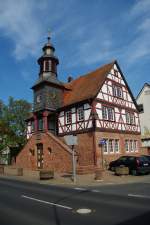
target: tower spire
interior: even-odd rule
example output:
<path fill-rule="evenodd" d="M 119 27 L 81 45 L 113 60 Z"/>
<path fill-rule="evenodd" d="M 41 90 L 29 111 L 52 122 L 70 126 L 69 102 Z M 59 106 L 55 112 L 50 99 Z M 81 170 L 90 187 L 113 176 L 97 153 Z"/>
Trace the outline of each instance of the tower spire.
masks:
<path fill-rule="evenodd" d="M 48 43 L 50 43 L 51 35 L 50 28 L 48 31 L 48 35 L 47 40 L 48 38 Z"/>

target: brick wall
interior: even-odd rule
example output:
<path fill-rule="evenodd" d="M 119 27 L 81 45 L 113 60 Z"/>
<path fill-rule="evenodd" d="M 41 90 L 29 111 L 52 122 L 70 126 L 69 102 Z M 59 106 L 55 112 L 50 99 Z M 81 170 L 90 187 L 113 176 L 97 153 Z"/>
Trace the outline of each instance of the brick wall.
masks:
<path fill-rule="evenodd" d="M 93 133 L 91 132 L 87 133 L 81 134 L 77 134 L 78 141 L 78 145 L 76 146 L 76 150 L 78 154 L 78 165 L 81 166 L 85 166 L 94 165 L 94 159 L 93 142 Z"/>
<path fill-rule="evenodd" d="M 144 154 L 144 151 L 141 150 L 141 144 L 140 135 L 114 133 L 104 132 L 95 132 L 95 135 L 92 131 L 88 133 L 77 134 L 78 140 L 78 145 L 74 147 L 78 155 L 77 164 L 77 170 L 80 173 L 87 173 L 93 171 L 97 166 L 101 166 L 102 160 L 101 150 L 101 146 L 99 146 L 99 141 L 104 138 L 109 139 L 119 139 L 119 143 L 120 149 L 119 153 L 112 153 L 106 154 L 108 155 L 103 154 L 103 161 L 108 163 L 113 160 L 114 160 L 122 155 L 130 155 L 128 154 L 135 155 Z M 35 134 L 31 137 L 26 145 L 22 150 L 18 156 L 16 162 L 17 166 L 35 170 L 37 167 L 37 147 L 36 147 L 38 143 L 43 143 L 43 147 L 44 155 L 43 159 L 44 161 L 44 169 L 53 169 L 58 172 L 68 172 L 72 171 L 72 157 L 71 150 L 64 143 L 63 137 L 59 138 L 51 134 L 45 133 L 41 133 L 39 134 Z M 134 140 L 138 140 L 138 152 L 127 153 L 125 150 L 125 139 Z M 34 154 L 33 156 L 30 150 L 34 150 Z"/>
<path fill-rule="evenodd" d="M 96 132 L 96 143 L 97 149 L 95 149 L 101 153 L 101 149 L 102 147 L 98 144 L 101 139 L 119 139 L 119 151 L 120 149 L 119 153 L 113 153 L 103 154 L 103 160 L 107 163 L 118 158 L 123 155 L 138 155 L 143 154 L 142 150 L 141 149 L 141 135 L 127 134 L 116 133 L 100 132 Z M 138 152 L 126 152 L 125 149 L 125 140 L 137 140 L 138 142 Z"/>
<path fill-rule="evenodd" d="M 43 158 L 44 162 L 43 169 L 53 169 L 58 172 L 62 172 L 71 171 L 72 169 L 72 160 L 71 153 L 67 150 L 67 146 L 62 146 L 59 140 L 56 141 L 57 138 L 54 139 L 52 135 L 51 136 L 46 133 L 41 133 L 37 135 L 35 134 L 32 135 L 28 142 L 22 150 L 17 157 L 16 162 L 16 166 L 30 169 L 34 170 L 37 169 L 37 144 L 42 142 L 43 146 Z M 34 151 L 34 154 L 31 153 L 31 151 Z"/>

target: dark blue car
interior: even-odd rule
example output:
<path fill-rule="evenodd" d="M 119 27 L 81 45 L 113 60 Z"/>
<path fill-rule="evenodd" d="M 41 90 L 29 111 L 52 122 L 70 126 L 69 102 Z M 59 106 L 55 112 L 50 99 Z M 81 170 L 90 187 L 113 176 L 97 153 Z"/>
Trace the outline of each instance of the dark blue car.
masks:
<path fill-rule="evenodd" d="M 129 173 L 133 175 L 143 174 L 147 174 L 150 173 L 150 160 L 148 159 L 144 156 L 121 156 L 121 157 L 114 161 L 110 162 L 109 166 L 109 170 L 114 171 L 116 167 L 125 166 L 129 168 Z"/>

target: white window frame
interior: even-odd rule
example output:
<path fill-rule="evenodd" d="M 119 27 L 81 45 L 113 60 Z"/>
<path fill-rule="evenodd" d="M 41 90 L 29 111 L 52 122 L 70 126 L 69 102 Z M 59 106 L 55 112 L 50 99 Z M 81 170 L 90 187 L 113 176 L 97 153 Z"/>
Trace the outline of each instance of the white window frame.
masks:
<path fill-rule="evenodd" d="M 134 152 L 134 147 L 133 142 L 134 144 L 133 140 L 130 140 L 130 152 Z"/>
<path fill-rule="evenodd" d="M 83 107 L 79 107 L 78 109 L 77 107 L 77 121 L 83 121 L 84 119 L 84 111 Z"/>
<path fill-rule="evenodd" d="M 120 152 L 119 139 L 114 139 L 114 151 L 115 153 L 119 153 Z M 116 144 L 117 144 L 117 145 L 116 146 Z M 117 148 L 116 149 L 116 147 L 117 147 Z"/>
<path fill-rule="evenodd" d="M 135 125 L 135 118 L 134 113 L 133 113 L 126 111 L 126 123 L 131 125 Z"/>
<path fill-rule="evenodd" d="M 102 105 L 102 119 L 105 120 L 111 121 L 115 121 L 115 113 L 114 108 L 105 106 Z"/>
<path fill-rule="evenodd" d="M 67 110 L 69 111 L 66 111 L 65 116 L 65 120 L 66 124 L 71 124 L 72 122 L 72 114 L 71 110 Z"/>
<path fill-rule="evenodd" d="M 120 152 L 119 139 L 107 139 L 103 138 L 105 141 L 105 143 L 102 148 L 103 148 L 103 153 L 106 154 L 115 154 L 116 152 L 116 154 Z M 116 151 L 116 146 L 117 146 L 117 150 Z M 111 146 L 110 144 L 111 142 Z M 116 144 L 117 142 L 117 145 Z"/>
<path fill-rule="evenodd" d="M 108 154 L 109 153 L 108 150 L 108 139 L 103 139 L 105 140 L 105 144 L 101 147 L 103 147 L 103 154 Z M 106 151 L 105 152 L 105 150 L 106 150 Z"/>
<path fill-rule="evenodd" d="M 108 150 L 110 154 L 113 154 L 114 152 L 114 140 L 113 139 L 109 139 L 108 142 Z"/>
<path fill-rule="evenodd" d="M 107 108 L 108 114 L 108 120 L 110 121 L 114 121 L 115 120 L 114 117 L 114 109 L 109 107 Z"/>
<path fill-rule="evenodd" d="M 130 149 L 129 140 L 125 140 L 125 150 L 126 152 L 130 152 Z"/>
<path fill-rule="evenodd" d="M 137 152 L 138 152 L 138 141 L 136 140 L 133 141 L 134 151 Z"/>
<path fill-rule="evenodd" d="M 130 113 L 130 123 L 131 125 L 135 125 L 135 117 L 133 113 Z"/>
<path fill-rule="evenodd" d="M 102 106 L 102 116 L 103 120 L 108 120 L 108 118 L 107 107 L 106 106 Z"/>
<path fill-rule="evenodd" d="M 123 92 L 122 87 L 119 86 L 114 84 L 112 87 L 113 91 L 113 95 L 114 97 L 123 98 Z"/>

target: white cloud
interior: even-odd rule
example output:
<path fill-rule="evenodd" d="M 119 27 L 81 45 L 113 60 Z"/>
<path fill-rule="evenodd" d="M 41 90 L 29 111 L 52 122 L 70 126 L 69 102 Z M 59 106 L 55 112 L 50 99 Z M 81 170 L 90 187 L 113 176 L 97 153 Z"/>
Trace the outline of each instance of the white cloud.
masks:
<path fill-rule="evenodd" d="M 133 7 L 132 8 L 131 13 L 130 11 L 130 16 L 133 15 L 131 16 L 136 16 L 140 14 L 142 14 L 148 12 L 149 14 L 150 10 L 150 1 L 148 0 L 137 0 Z"/>
<path fill-rule="evenodd" d="M 70 10 L 70 6 L 75 2 L 71 0 L 69 2 L 65 0 L 58 1 L 52 0 L 43 0 L 39 1 L 35 0 L 6 0 L 4 1 L 0 1 L 0 30 L 3 35 L 8 37 L 11 40 L 13 40 L 14 46 L 14 55 L 16 59 L 21 60 L 25 58 L 29 55 L 33 56 L 38 55 L 40 50 L 39 46 L 43 45 L 43 37 L 45 37 L 48 29 L 51 29 L 53 34 L 57 36 L 63 35 L 62 32 L 66 33 L 65 32 L 69 30 L 71 25 L 75 19 L 68 20 L 68 17 L 72 14 L 67 15 Z"/>
<path fill-rule="evenodd" d="M 148 57 L 150 58 L 150 16 L 150 1 L 148 0 L 143 0 L 141 1 L 137 1 L 137 2 L 131 9 L 128 19 L 133 26 L 134 28 L 132 32 L 135 34 L 133 39 L 128 46 L 126 51 L 125 54 L 126 57 L 128 62 L 133 63 L 137 61 L 138 60 L 146 58 L 144 57 Z"/>
<path fill-rule="evenodd" d="M 4 1 L 0 1 L 0 28 L 2 31 L 3 35 L 7 36 L 9 38 L 14 42 L 15 46 L 14 50 L 14 54 L 17 59 L 21 59 L 25 58 L 28 54 L 33 55 L 37 53 L 37 46 L 40 40 L 41 35 L 43 31 L 42 25 L 34 11 L 35 8 L 40 11 L 44 9 L 44 3 L 43 5 L 37 4 L 39 6 L 36 8 L 36 2 L 33 0 L 29 1 L 29 0 L 24 1 L 22 0 L 16 0 L 12 1 L 10 0 L 6 0 Z"/>

